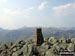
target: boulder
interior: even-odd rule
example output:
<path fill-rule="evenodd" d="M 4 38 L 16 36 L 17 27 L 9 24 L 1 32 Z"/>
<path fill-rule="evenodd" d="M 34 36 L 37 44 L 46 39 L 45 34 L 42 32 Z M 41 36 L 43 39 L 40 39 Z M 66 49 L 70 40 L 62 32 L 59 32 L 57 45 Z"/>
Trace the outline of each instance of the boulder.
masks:
<path fill-rule="evenodd" d="M 51 49 L 50 49 L 46 52 L 45 56 L 54 56 L 54 55 Z"/>

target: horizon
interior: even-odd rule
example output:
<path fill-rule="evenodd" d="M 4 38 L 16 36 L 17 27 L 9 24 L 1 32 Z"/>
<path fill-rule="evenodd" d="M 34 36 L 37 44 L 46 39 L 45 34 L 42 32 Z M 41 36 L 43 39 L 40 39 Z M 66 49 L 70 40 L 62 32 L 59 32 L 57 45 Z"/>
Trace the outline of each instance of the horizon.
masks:
<path fill-rule="evenodd" d="M 27 27 L 54 27 L 58 28 L 63 27 L 69 27 L 67 28 L 75 27 L 75 0 L 26 0 L 28 1 L 22 0 L 0 0 L 0 28 L 11 30 L 14 29 L 18 29 L 26 26 Z"/>
<path fill-rule="evenodd" d="M 48 28 L 59 29 L 65 29 L 63 30 L 68 29 L 66 30 L 70 29 L 68 30 L 75 28 L 75 27 L 30 27 L 24 26 L 19 28 L 13 29 L 8 29 L 0 27 L 0 29 L 5 30 L 15 30 L 27 28 Z"/>

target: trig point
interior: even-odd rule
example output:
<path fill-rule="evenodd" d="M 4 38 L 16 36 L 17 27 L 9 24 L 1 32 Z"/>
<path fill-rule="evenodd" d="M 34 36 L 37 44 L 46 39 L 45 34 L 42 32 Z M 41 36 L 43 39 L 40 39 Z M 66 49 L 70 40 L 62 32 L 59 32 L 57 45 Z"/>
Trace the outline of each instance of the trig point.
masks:
<path fill-rule="evenodd" d="M 40 28 L 36 28 L 35 33 L 35 42 L 37 46 L 40 46 L 44 41 L 42 33 L 42 29 Z"/>

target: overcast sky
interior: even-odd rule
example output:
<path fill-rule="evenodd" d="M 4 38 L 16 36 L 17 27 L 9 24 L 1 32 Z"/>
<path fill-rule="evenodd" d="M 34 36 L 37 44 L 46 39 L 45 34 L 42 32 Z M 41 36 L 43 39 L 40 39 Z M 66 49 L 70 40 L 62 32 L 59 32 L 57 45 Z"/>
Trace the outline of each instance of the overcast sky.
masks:
<path fill-rule="evenodd" d="M 0 27 L 6 29 L 15 29 L 20 28 L 25 26 L 30 27 L 39 27 L 37 26 L 46 27 L 75 27 L 75 0 L 0 0 Z"/>

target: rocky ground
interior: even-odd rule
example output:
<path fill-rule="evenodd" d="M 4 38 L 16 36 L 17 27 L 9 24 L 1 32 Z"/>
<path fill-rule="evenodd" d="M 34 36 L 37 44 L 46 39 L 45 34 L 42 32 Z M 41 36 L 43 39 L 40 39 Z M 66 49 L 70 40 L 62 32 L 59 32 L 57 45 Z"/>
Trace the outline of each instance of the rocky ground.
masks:
<path fill-rule="evenodd" d="M 36 46 L 34 40 L 21 40 L 17 41 L 14 43 L 9 43 L 3 42 L 0 46 L 0 56 L 58 56 L 58 54 L 61 48 L 62 49 L 65 51 L 67 50 L 70 51 L 75 51 L 75 38 L 71 39 L 67 39 L 63 38 L 59 39 L 55 37 L 50 37 L 52 38 L 46 38 L 44 39 L 44 43 L 40 46 Z"/>

